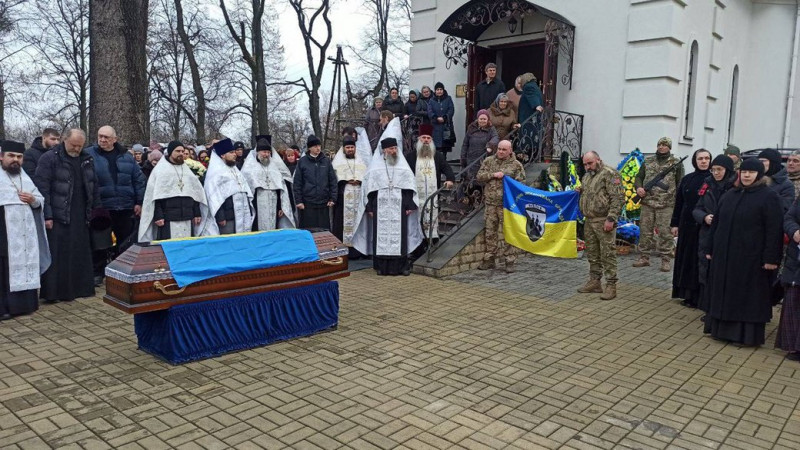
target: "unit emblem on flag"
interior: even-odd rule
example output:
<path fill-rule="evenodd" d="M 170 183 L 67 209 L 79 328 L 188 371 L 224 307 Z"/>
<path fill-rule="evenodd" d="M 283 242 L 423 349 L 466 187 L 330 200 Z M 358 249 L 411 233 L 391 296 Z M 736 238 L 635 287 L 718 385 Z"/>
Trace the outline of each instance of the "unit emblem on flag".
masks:
<path fill-rule="evenodd" d="M 547 218 L 546 209 L 540 205 L 529 203 L 525 205 L 525 212 L 528 219 L 526 229 L 529 239 L 533 242 L 537 241 L 545 234 L 544 226 Z"/>

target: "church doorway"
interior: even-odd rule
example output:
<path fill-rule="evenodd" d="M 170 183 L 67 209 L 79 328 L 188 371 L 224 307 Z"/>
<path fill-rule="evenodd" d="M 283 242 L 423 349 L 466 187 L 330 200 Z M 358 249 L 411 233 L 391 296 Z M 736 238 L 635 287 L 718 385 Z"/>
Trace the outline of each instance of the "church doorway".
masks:
<path fill-rule="evenodd" d="M 545 39 L 514 43 L 501 45 L 488 48 L 471 43 L 468 61 L 468 78 L 470 99 L 474 98 L 474 90 L 478 83 L 485 78 L 485 65 L 490 62 L 494 62 L 498 67 L 499 76 L 508 90 L 513 87 L 517 76 L 529 72 L 533 73 L 538 81 L 541 89 L 545 66 Z M 474 103 L 471 99 L 467 104 L 467 125 L 475 119 Z"/>

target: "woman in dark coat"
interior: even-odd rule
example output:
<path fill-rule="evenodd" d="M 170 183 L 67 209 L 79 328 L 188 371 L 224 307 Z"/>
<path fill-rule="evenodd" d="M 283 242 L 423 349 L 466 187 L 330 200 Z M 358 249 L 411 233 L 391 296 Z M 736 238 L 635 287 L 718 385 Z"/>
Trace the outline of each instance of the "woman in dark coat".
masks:
<path fill-rule="evenodd" d="M 425 123 L 429 122 L 427 111 L 427 102 L 419 97 L 418 93 L 412 89 L 409 93 L 409 100 L 405 104 L 404 118 L 407 118 L 411 116 L 418 116 L 424 119 Z"/>
<path fill-rule="evenodd" d="M 393 113 L 395 117 L 402 117 L 405 109 L 405 105 L 399 95 L 399 92 L 397 88 L 390 88 L 390 94 L 384 100 L 381 110 L 389 111 Z"/>
<path fill-rule="evenodd" d="M 704 149 L 699 149 L 692 155 L 692 164 L 695 170 L 682 178 L 676 192 L 676 199 L 670 225 L 673 236 L 678 236 L 674 268 L 672 298 L 683 298 L 682 305 L 692 308 L 697 307 L 699 295 L 698 268 L 698 246 L 700 226 L 694 219 L 693 212 L 699 197 L 698 193 L 705 180 L 709 175 L 709 168 L 711 161 L 711 153 Z"/>
<path fill-rule="evenodd" d="M 522 94 L 519 101 L 518 114 L 518 122 L 523 126 L 520 135 L 521 141 L 519 147 L 519 151 L 524 154 L 523 160 L 528 160 L 538 151 L 539 141 L 538 135 L 541 125 L 540 121 L 537 117 L 529 120 L 535 113 L 543 111 L 543 95 L 535 77 L 532 73 L 526 73 L 520 76 L 520 83 L 522 86 Z"/>
<path fill-rule="evenodd" d="M 693 212 L 693 218 L 700 227 L 698 239 L 698 250 L 696 254 L 698 261 L 698 276 L 699 290 L 697 307 L 704 312 L 708 312 L 708 291 L 706 287 L 708 279 L 709 260 L 705 259 L 706 249 L 710 249 L 710 233 L 711 225 L 721 197 L 734 186 L 737 177 L 732 159 L 725 155 L 719 155 L 711 162 L 711 175 L 707 177 L 698 192 L 698 200 Z"/>
<path fill-rule="evenodd" d="M 787 351 L 786 359 L 794 361 L 800 361 L 800 249 L 800 206 L 796 200 L 784 218 L 784 232 L 789 236 L 790 242 L 786 249 L 786 253 L 781 274 L 781 281 L 784 288 L 784 299 L 774 347 Z"/>
<path fill-rule="evenodd" d="M 469 125 L 465 134 L 461 152 L 460 161 L 462 169 L 464 169 L 475 161 L 482 158 L 496 150 L 499 139 L 497 132 L 491 123 L 489 114 L 487 110 L 479 110 L 476 116 L 476 120 Z M 468 177 L 473 178 L 477 174 L 480 164 L 477 163 L 472 166 L 468 172 Z"/>
<path fill-rule="evenodd" d="M 768 179 L 768 183 L 771 189 L 775 191 L 781 198 L 784 214 L 794 202 L 794 185 L 788 177 L 787 170 L 783 167 L 781 154 L 776 149 L 766 149 L 759 153 L 758 157 L 765 167 L 765 174 Z"/>
<path fill-rule="evenodd" d="M 434 95 L 428 103 L 428 116 L 433 126 L 433 140 L 436 148 L 447 156 L 452 149 L 456 141 L 456 138 L 453 126 L 454 104 L 441 82 L 437 82 L 435 85 Z"/>
<path fill-rule="evenodd" d="M 781 259 L 783 232 L 783 216 L 780 196 L 768 187 L 763 164 L 756 159 L 747 159 L 740 165 L 740 185 L 726 193 L 722 198 L 712 222 L 710 245 L 712 250 L 706 256 L 711 260 L 709 286 L 709 307 L 705 319 L 704 333 L 709 333 L 716 339 L 728 341 L 747 346 L 758 346 L 765 342 L 765 324 L 772 318 L 770 273 L 777 269 Z"/>

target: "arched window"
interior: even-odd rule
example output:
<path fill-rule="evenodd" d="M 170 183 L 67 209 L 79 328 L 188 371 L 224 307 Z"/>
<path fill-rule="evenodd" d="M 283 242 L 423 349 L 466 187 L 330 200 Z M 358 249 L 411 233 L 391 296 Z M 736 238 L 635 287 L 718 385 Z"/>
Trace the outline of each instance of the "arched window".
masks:
<path fill-rule="evenodd" d="M 727 135 L 727 142 L 733 142 L 734 128 L 735 124 L 738 95 L 739 73 L 739 68 L 737 64 L 733 69 L 730 102 Z"/>
<path fill-rule="evenodd" d="M 695 102 L 697 87 L 698 57 L 698 45 L 697 41 L 693 41 L 691 47 L 688 67 L 686 95 L 686 108 L 684 118 L 684 139 L 692 139 L 693 135 L 693 129 Z"/>

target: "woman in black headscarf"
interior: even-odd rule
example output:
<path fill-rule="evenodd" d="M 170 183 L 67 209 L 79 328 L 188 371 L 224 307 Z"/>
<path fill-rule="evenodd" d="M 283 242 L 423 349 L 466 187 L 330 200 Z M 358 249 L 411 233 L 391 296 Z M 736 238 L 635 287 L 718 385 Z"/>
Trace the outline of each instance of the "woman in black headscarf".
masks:
<path fill-rule="evenodd" d="M 784 214 L 794 202 L 794 186 L 782 164 L 782 158 L 780 152 L 774 149 L 766 149 L 759 153 L 758 158 L 765 167 L 765 174 L 768 179 L 768 185 L 781 197 Z"/>
<path fill-rule="evenodd" d="M 706 287 L 708 279 L 709 260 L 705 258 L 705 248 L 710 248 L 709 244 L 711 225 L 721 197 L 734 186 L 737 176 L 732 159 L 725 155 L 718 155 L 711 163 L 710 175 L 704 181 L 698 192 L 698 200 L 693 212 L 693 218 L 700 227 L 698 239 L 698 251 L 696 255 L 698 259 L 698 276 L 699 290 L 697 307 L 706 313 L 708 309 L 708 293 Z"/>
<path fill-rule="evenodd" d="M 783 223 L 783 211 L 779 195 L 768 187 L 763 164 L 755 158 L 743 161 L 740 170 L 739 186 L 728 191 L 722 198 L 712 222 L 710 247 L 705 256 L 711 260 L 709 284 L 709 305 L 705 320 L 704 332 L 709 333 L 716 339 L 728 341 L 748 346 L 762 345 L 765 340 L 765 325 L 772 317 L 770 273 L 777 269 L 782 255 Z"/>
<path fill-rule="evenodd" d="M 700 226 L 694 219 L 692 213 L 697 203 L 699 191 L 709 173 L 709 168 L 711 161 L 711 153 L 704 149 L 699 149 L 692 155 L 692 164 L 695 170 L 682 178 L 676 192 L 676 199 L 670 225 L 673 236 L 678 236 L 673 277 L 672 298 L 683 298 L 682 305 L 693 308 L 697 306 L 699 294 L 698 269 L 698 243 Z"/>

